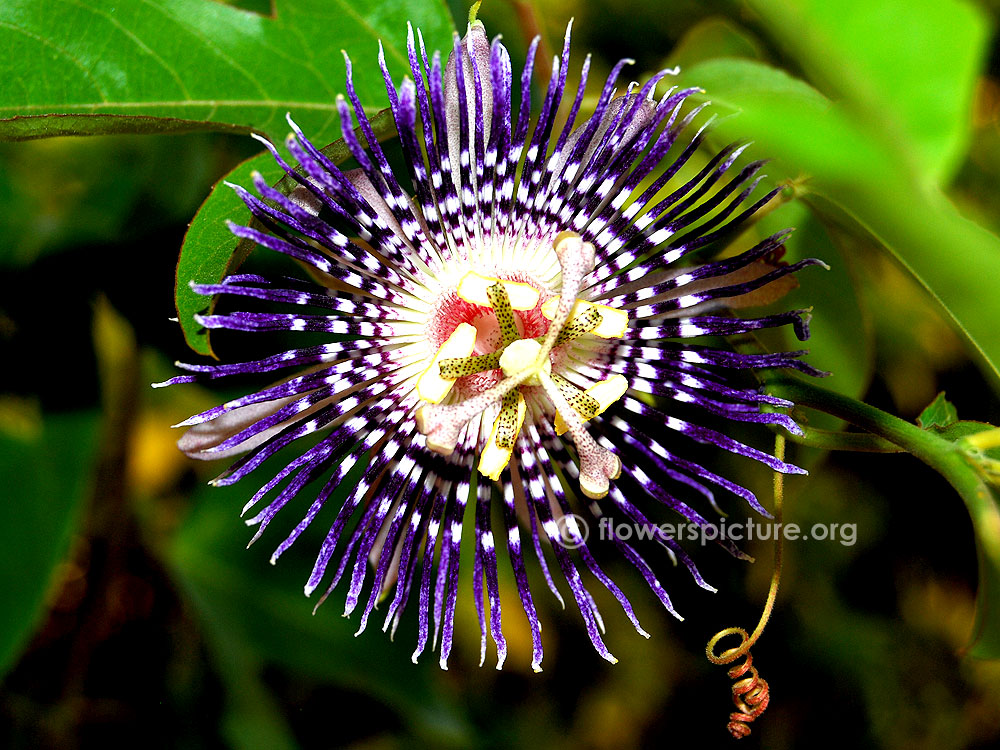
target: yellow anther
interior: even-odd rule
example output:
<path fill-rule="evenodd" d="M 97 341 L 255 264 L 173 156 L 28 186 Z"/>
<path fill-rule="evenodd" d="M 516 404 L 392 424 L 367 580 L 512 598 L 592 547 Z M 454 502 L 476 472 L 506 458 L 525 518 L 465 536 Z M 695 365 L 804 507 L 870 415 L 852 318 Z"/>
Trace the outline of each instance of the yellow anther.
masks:
<path fill-rule="evenodd" d="M 524 416 L 519 405 L 523 398 L 519 391 L 512 391 L 504 396 L 499 413 L 494 425 L 494 439 L 498 447 L 508 450 L 512 450 L 523 420 Z"/>
<path fill-rule="evenodd" d="M 489 441 L 480 456 L 478 470 L 484 475 L 497 482 L 503 470 L 509 462 L 512 455 L 516 437 L 522 426 L 526 415 L 526 401 L 519 391 L 512 391 L 504 397 L 500 411 L 494 423 Z"/>
<path fill-rule="evenodd" d="M 438 350 L 431 362 L 419 377 L 416 386 L 417 394 L 421 399 L 430 403 L 437 404 L 444 400 L 454 384 L 455 380 L 442 377 L 440 373 L 440 361 L 446 359 L 457 359 L 470 357 L 476 344 L 477 329 L 469 323 L 461 323 Z"/>
<path fill-rule="evenodd" d="M 578 412 L 584 421 L 600 414 L 622 397 L 628 388 L 628 381 L 622 374 L 616 374 L 593 385 L 585 391 L 585 395 L 597 402 L 599 408 L 592 414 L 586 414 Z M 557 411 L 554 423 L 557 434 L 563 434 L 567 431 L 568 427 L 561 414 Z"/>
<path fill-rule="evenodd" d="M 619 338 L 623 336 L 628 326 L 628 315 L 626 311 L 604 305 L 596 304 L 577 298 L 570 313 L 571 322 L 578 316 L 591 308 L 595 308 L 601 315 L 601 322 L 589 332 L 603 338 Z M 542 305 L 541 312 L 547 319 L 551 320 L 555 317 L 559 302 L 559 297 L 552 297 Z"/>
<path fill-rule="evenodd" d="M 510 303 L 510 307 L 515 310 L 532 310 L 537 304 L 541 294 L 529 284 L 504 280 L 493 277 L 488 277 L 470 270 L 460 281 L 456 291 L 459 296 L 467 302 L 488 307 L 492 305 L 488 290 L 492 286 L 500 282 L 507 293 Z"/>

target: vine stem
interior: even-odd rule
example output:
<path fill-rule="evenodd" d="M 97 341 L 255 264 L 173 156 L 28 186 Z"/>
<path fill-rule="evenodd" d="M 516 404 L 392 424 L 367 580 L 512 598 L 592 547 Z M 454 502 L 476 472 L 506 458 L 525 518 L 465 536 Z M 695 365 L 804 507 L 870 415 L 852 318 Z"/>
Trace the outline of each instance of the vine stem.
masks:
<path fill-rule="evenodd" d="M 980 483 L 969 472 L 970 465 L 960 449 L 951 441 L 877 408 L 809 382 L 795 378 L 776 378 L 767 382 L 765 387 L 768 394 L 793 401 L 796 405 L 812 408 L 842 419 L 875 435 L 887 440 L 913 455 L 939 472 L 965 497 L 967 492 L 975 494 Z"/>
<path fill-rule="evenodd" d="M 905 453 L 904 449 L 890 441 L 868 432 L 842 432 L 826 430 L 800 425 L 803 431 L 803 435 L 795 435 L 790 433 L 786 436 L 788 440 L 800 445 L 824 450 L 877 453 Z"/>
<path fill-rule="evenodd" d="M 874 407 L 801 379 L 775 378 L 765 383 L 768 394 L 792 401 L 798 406 L 809 407 L 840 418 L 865 430 L 867 434 L 836 433 L 808 429 L 803 443 L 817 447 L 878 452 L 909 452 L 940 472 L 966 498 L 965 492 L 979 492 L 970 480 L 969 464 L 953 443 Z M 738 627 L 727 628 L 716 633 L 707 645 L 706 656 L 714 664 L 728 664 L 747 654 L 759 638 L 767 624 L 776 599 L 781 574 L 783 545 L 779 534 L 775 542 L 774 568 L 766 602 L 758 623 L 752 634 Z M 783 491 L 783 475 L 776 472 L 774 476 L 774 521 L 780 525 L 782 521 Z M 740 645 L 715 654 L 714 650 L 719 641 L 730 635 L 740 635 L 744 639 Z M 775 443 L 775 457 L 783 461 L 785 452 L 785 437 L 778 434 Z"/>
<path fill-rule="evenodd" d="M 975 458 L 963 449 L 962 441 L 955 442 L 879 409 L 799 378 L 780 376 L 766 382 L 765 389 L 769 394 L 792 401 L 799 406 L 812 408 L 843 419 L 853 425 L 893 443 L 920 460 L 942 475 L 961 496 L 971 517 L 978 541 L 980 594 L 977 598 L 977 614 L 969 649 L 982 638 L 987 635 L 995 641 L 997 636 L 986 632 L 997 627 L 997 602 L 987 600 L 983 593 L 995 596 L 989 589 L 1000 584 L 996 574 L 1000 569 L 1000 510 Z"/>

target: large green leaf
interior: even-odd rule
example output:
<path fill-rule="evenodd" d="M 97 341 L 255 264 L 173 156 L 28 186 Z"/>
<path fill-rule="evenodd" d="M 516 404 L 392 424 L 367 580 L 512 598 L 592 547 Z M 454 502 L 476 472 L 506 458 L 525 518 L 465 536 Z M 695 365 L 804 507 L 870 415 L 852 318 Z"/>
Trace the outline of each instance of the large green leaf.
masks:
<path fill-rule="evenodd" d="M 179 323 L 189 346 L 200 354 L 212 355 L 208 330 L 196 323 L 193 316 L 208 310 L 211 305 L 209 298 L 196 294 L 190 289 L 189 282 L 206 283 L 217 283 L 245 259 L 246 252 L 235 254 L 238 242 L 224 223 L 229 220 L 239 224 L 248 224 L 251 216 L 243 201 L 224 182 L 248 186 L 252 184 L 251 174 L 258 171 L 270 183 L 276 182 L 282 173 L 281 169 L 269 154 L 265 152 L 240 164 L 216 184 L 198 211 L 186 234 L 179 257 L 176 271 L 175 300 Z"/>
<path fill-rule="evenodd" d="M 0 5 L 0 81 L 0 138 L 23 139 L 58 135 L 133 132 L 180 132 L 198 129 L 260 131 L 280 140 L 288 130 L 284 117 L 290 111 L 302 127 L 322 144 L 335 139 L 339 129 L 335 96 L 344 90 L 345 66 L 341 50 L 346 50 L 356 62 L 354 81 L 365 108 L 384 108 L 387 97 L 376 60 L 379 39 L 383 42 L 387 64 L 397 77 L 406 70 L 406 21 L 421 29 L 430 48 L 450 49 L 452 25 L 446 5 L 439 0 L 384 3 L 373 0 L 275 0 L 273 16 L 264 16 L 210 0 L 95 0 L 85 3 L 66 1 L 7 0 Z"/>
<path fill-rule="evenodd" d="M 953 0 L 748 0 L 747 4 L 758 15 L 767 32 L 794 57 L 811 81 L 834 100 L 841 101 L 860 119 L 876 126 L 870 134 L 899 155 L 920 175 L 939 181 L 952 175 L 964 155 L 970 130 L 970 116 L 977 75 L 984 58 L 988 27 L 982 13 L 971 3 Z"/>
<path fill-rule="evenodd" d="M 730 139 L 738 134 L 755 139 L 754 155 L 774 157 L 775 162 L 767 166 L 771 176 L 788 179 L 820 175 L 839 184 L 866 178 L 881 179 L 885 171 L 894 167 L 892 160 L 847 113 L 806 82 L 766 63 L 738 58 L 717 58 L 696 64 L 681 73 L 684 83 L 705 88 L 704 98 L 712 103 L 712 111 L 724 116 L 715 128 L 720 135 Z"/>
<path fill-rule="evenodd" d="M 755 59 L 761 59 L 764 55 L 761 44 L 743 29 L 736 26 L 726 17 L 711 17 L 701 21 L 686 31 L 684 35 L 671 51 L 663 67 L 679 66 L 683 69 L 705 60 L 721 57 L 731 57 Z"/>
<path fill-rule="evenodd" d="M 96 413 L 50 416 L 39 422 L 13 408 L 11 402 L 0 403 L 0 474 L 4 479 L 4 496 L 0 506 L 0 668 L 2 675 L 17 656 L 36 626 L 45 604 L 45 595 L 52 585 L 55 568 L 66 554 L 72 531 L 79 516 L 88 485 L 88 467 L 95 448 L 98 417 Z"/>
<path fill-rule="evenodd" d="M 718 123 L 716 133 L 727 139 L 753 137 L 756 153 L 777 157 L 769 169 L 771 175 L 796 180 L 811 194 L 810 201 L 822 212 L 840 218 L 844 213 L 868 230 L 936 300 L 964 336 L 991 378 L 1000 378 L 1000 328 L 994 323 L 1000 315 L 1000 302 L 996 294 L 996 280 L 1000 278 L 1000 239 L 962 217 L 951 203 L 912 170 L 912 164 L 900 156 L 900 149 L 886 147 L 877 120 L 862 119 L 846 106 L 831 102 L 804 82 L 768 65 L 748 60 L 718 59 L 698 64 L 683 73 L 685 82 L 702 86 L 718 110 L 731 116 Z"/>

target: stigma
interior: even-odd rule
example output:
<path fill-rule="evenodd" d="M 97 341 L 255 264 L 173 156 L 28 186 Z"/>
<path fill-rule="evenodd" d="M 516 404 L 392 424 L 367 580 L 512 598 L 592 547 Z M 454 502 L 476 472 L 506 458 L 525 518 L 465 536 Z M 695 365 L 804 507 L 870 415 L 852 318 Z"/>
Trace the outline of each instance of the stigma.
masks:
<path fill-rule="evenodd" d="M 585 425 L 622 397 L 629 386 L 621 373 L 581 388 L 582 375 L 575 369 L 591 350 L 576 345 L 583 337 L 622 338 L 629 324 L 626 311 L 580 299 L 586 277 L 594 270 L 595 248 L 573 232 L 561 232 L 551 243 L 561 270 L 558 290 L 552 290 L 521 275 L 503 278 L 468 269 L 451 291 L 451 310 L 461 310 L 449 319 L 434 321 L 433 328 L 440 342 L 415 384 L 421 403 L 414 414 L 417 428 L 426 438 L 427 448 L 447 456 L 452 453 L 467 422 L 487 412 L 496 414 L 478 461 L 479 473 L 497 482 L 508 465 L 525 420 L 549 419 L 558 435 L 568 434 L 575 444 L 580 463 L 580 490 L 594 500 L 607 495 L 610 480 L 618 478 L 622 467 L 617 456 L 592 438 Z"/>

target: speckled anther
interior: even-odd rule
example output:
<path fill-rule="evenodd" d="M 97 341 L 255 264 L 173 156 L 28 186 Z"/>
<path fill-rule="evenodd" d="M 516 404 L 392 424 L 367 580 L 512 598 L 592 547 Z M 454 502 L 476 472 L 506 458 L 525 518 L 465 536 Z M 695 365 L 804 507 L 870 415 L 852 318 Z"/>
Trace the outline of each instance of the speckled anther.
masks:
<path fill-rule="evenodd" d="M 462 377 L 498 368 L 500 360 L 500 353 L 494 352 L 489 354 L 477 355 L 468 357 L 443 359 L 439 361 L 439 372 L 441 377 L 447 380 L 455 380 Z"/>
<path fill-rule="evenodd" d="M 569 404 L 580 416 L 583 421 L 591 419 L 601 414 L 613 404 L 623 397 L 628 389 L 628 382 L 622 375 L 616 374 L 589 387 L 579 397 L 571 398 L 562 387 L 565 396 Z M 557 412 L 554 422 L 554 427 L 558 435 L 564 434 L 567 430 L 567 424 L 561 413 Z M 584 408 L 578 408 L 580 403 L 584 404 Z M 582 400 L 582 396 L 587 397 L 587 401 Z"/>
<path fill-rule="evenodd" d="M 570 435 L 576 445 L 580 463 L 580 473 L 579 482 L 581 491 L 590 499 L 599 499 L 607 495 L 609 488 L 609 480 L 618 478 L 621 471 L 621 463 L 619 458 L 609 450 L 597 444 L 587 431 L 576 411 L 571 407 L 551 377 L 543 374 L 540 379 L 547 394 L 566 421 Z"/>
<path fill-rule="evenodd" d="M 590 419 L 598 414 L 601 404 L 594 398 L 558 374 L 552 374 L 552 379 L 570 406 L 585 419 Z"/>
<path fill-rule="evenodd" d="M 499 282 L 487 288 L 488 298 L 493 309 L 502 338 L 502 345 L 505 347 L 518 338 L 519 334 L 508 294 L 503 284 Z"/>
<path fill-rule="evenodd" d="M 556 339 L 555 344 L 557 347 L 574 340 L 587 333 L 591 332 L 601 324 L 603 319 L 599 310 L 591 305 L 588 309 L 565 324 Z"/>

